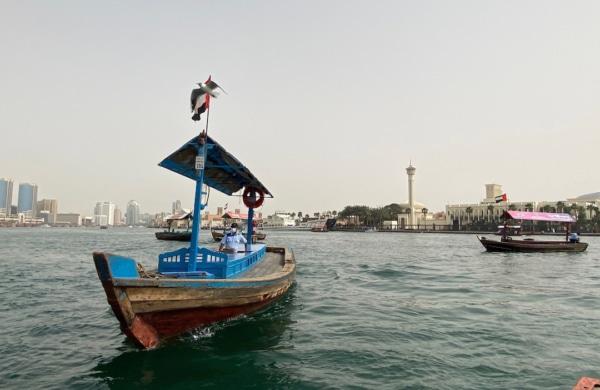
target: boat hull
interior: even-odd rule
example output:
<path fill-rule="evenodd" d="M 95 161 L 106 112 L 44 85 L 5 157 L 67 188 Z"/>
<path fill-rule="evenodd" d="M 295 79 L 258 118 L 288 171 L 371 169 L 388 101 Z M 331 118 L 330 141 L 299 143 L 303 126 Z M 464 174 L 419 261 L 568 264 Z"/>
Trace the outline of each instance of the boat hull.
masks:
<path fill-rule="evenodd" d="M 272 252 L 281 256 L 282 266 L 280 271 L 268 275 L 249 278 L 217 279 L 138 278 L 124 279 L 111 278 L 109 259 L 111 255 L 98 252 L 94 254 L 95 265 L 106 294 L 107 300 L 120 324 L 122 332 L 140 348 L 155 348 L 163 340 L 206 325 L 258 311 L 264 308 L 285 294 L 293 282 L 295 274 L 295 261 L 292 253 L 283 248 L 267 248 Z"/>
<path fill-rule="evenodd" d="M 573 243 L 565 241 L 546 241 L 524 240 L 505 240 L 499 241 L 486 239 L 485 237 L 478 237 L 481 243 L 487 251 L 494 252 L 582 252 L 586 250 L 588 245 L 587 243 Z"/>
<path fill-rule="evenodd" d="M 160 240 L 179 241 L 189 242 L 191 239 L 191 232 L 156 232 L 155 237 Z"/>

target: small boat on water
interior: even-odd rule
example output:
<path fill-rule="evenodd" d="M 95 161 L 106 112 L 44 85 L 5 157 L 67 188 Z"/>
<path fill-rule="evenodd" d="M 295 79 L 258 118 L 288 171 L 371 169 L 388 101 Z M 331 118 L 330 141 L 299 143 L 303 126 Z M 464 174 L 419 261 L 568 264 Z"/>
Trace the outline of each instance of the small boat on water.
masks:
<path fill-rule="evenodd" d="M 189 222 L 192 217 L 192 213 L 184 213 L 180 214 L 173 215 L 167 218 L 168 228 L 164 231 L 155 233 L 155 237 L 160 240 L 177 241 L 181 241 L 190 242 L 192 234 L 190 230 Z M 183 220 L 187 220 L 187 229 L 184 231 L 179 231 L 174 229 L 173 225 Z"/>
<path fill-rule="evenodd" d="M 552 213 L 538 212 L 518 211 L 506 210 L 503 215 L 506 221 L 511 220 L 520 220 L 553 222 L 566 224 L 566 240 L 536 240 L 532 238 L 514 239 L 508 235 L 508 229 L 504 229 L 504 234 L 500 240 L 487 239 L 486 237 L 477 237 L 486 250 L 492 252 L 581 252 L 587 250 L 588 243 L 579 242 L 579 238 L 573 240 L 570 236 L 570 225 L 576 221 L 570 214 L 564 213 Z"/>
<path fill-rule="evenodd" d="M 311 232 L 327 232 L 332 230 L 335 228 L 337 220 L 334 218 L 330 218 L 323 221 L 319 221 L 311 228 Z"/>
<path fill-rule="evenodd" d="M 265 197 L 273 197 L 265 186 L 237 159 L 203 131 L 163 160 L 159 165 L 193 180 L 196 184 L 190 246 L 158 255 L 158 267 L 148 271 L 134 259 L 106 252 L 94 252 L 93 256 L 96 269 L 110 305 L 124 334 L 140 348 L 155 348 L 165 339 L 211 323 L 255 312 L 266 307 L 286 293 L 294 281 L 296 264 L 293 252 L 286 247 L 273 247 L 253 243 L 253 225 L 254 209 L 261 206 Z M 223 252 L 207 247 L 198 247 L 201 211 L 208 205 L 203 203 L 203 199 L 208 197 L 208 190 L 203 192 L 203 184 L 230 196 L 243 189 L 243 202 L 248 207 L 247 244 L 236 250 Z M 201 88 L 207 88 L 211 79 L 201 84 Z M 202 92 L 208 96 L 210 92 Z"/>

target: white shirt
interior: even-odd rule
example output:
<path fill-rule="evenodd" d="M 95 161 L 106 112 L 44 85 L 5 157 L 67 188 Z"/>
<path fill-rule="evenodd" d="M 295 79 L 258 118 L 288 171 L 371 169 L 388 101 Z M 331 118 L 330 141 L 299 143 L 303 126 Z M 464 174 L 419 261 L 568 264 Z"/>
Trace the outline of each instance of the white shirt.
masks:
<path fill-rule="evenodd" d="M 244 244 L 248 243 L 244 236 L 238 233 L 239 232 L 234 233 L 228 232 L 229 233 L 225 233 L 220 243 L 226 247 L 224 248 L 239 250 L 240 248 L 240 244 L 244 245 Z"/>

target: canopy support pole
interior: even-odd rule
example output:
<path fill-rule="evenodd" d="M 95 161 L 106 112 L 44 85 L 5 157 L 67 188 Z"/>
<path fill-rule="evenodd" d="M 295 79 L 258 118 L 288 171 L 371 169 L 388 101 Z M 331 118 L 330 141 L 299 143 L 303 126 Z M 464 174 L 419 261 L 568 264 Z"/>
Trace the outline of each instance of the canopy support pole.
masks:
<path fill-rule="evenodd" d="M 192 272 L 196 271 L 196 266 L 198 251 L 198 242 L 200 230 L 201 218 L 201 213 L 204 208 L 202 201 L 202 190 L 204 174 L 204 168 L 200 170 L 199 177 L 196 182 L 192 228 L 192 233 L 190 243 L 190 257 L 188 265 L 188 271 Z M 203 145 L 201 149 L 202 152 L 198 153 L 198 157 L 204 158 L 205 155 L 206 145 Z"/>
<path fill-rule="evenodd" d="M 246 236 L 247 244 L 251 245 L 253 242 L 253 224 L 254 208 L 249 208 L 248 211 L 247 228 L 247 232 Z"/>
<path fill-rule="evenodd" d="M 192 233 L 190 243 L 190 256 L 188 266 L 188 271 L 193 272 L 197 270 L 196 266 L 198 253 L 198 242 L 201 225 L 201 213 L 205 206 L 202 202 L 202 188 L 203 184 L 207 151 L 207 139 L 210 110 L 209 97 L 207 101 L 206 118 L 206 124 L 204 132 L 201 132 L 199 136 L 199 141 L 200 145 L 196 159 L 196 168 L 198 172 L 198 177 L 196 181 L 194 204 L 194 209 L 192 225 Z M 198 163 L 201 159 L 201 165 L 199 168 Z"/>

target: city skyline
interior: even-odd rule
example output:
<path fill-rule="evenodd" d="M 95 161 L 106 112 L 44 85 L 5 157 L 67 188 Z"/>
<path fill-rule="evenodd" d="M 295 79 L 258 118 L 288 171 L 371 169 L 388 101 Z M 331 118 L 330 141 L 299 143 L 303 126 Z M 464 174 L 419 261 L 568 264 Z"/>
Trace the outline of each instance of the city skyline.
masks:
<path fill-rule="evenodd" d="M 94 218 L 97 214 L 98 207 L 103 204 L 112 204 L 110 211 L 99 214 L 107 216 L 108 225 L 114 225 L 115 215 L 123 216 L 125 224 L 134 225 L 138 223 L 141 215 L 153 215 L 162 213 L 175 214 L 175 210 L 192 210 L 191 204 L 193 200 L 189 201 L 189 206 L 180 199 L 165 201 L 163 207 L 154 210 L 142 209 L 138 201 L 130 199 L 122 203 L 110 201 L 90 201 L 88 209 L 80 210 L 61 206 L 60 213 L 76 213 L 84 217 Z M 302 209 L 297 207 L 279 208 L 261 208 L 261 212 L 267 215 L 282 211 L 293 213 L 303 212 L 311 215 L 316 212 L 333 211 L 341 211 L 345 206 L 362 205 L 373 207 L 380 207 L 390 204 L 409 204 L 411 199 L 410 192 L 410 179 L 405 194 L 399 194 L 397 199 L 383 204 L 372 204 L 348 203 L 335 208 L 326 208 Z M 37 183 L 21 183 L 11 178 L 0 178 L 0 201 L 4 201 L 3 191 L 7 191 L 14 183 L 27 186 L 33 186 L 35 194 L 34 216 L 39 216 L 39 206 L 42 201 L 57 201 L 60 197 L 39 196 Z M 539 203 L 562 201 L 576 198 L 580 196 L 593 193 L 599 191 L 589 191 L 583 193 L 575 194 L 565 197 L 549 197 L 537 199 L 515 199 L 511 196 L 508 203 L 540 202 Z M 476 189 L 478 194 L 472 199 L 462 199 L 455 202 L 449 202 L 438 208 L 428 208 L 432 212 L 444 212 L 448 206 L 464 203 L 477 203 L 481 198 L 481 183 Z M 246 208 L 242 202 L 232 204 L 231 199 L 224 197 L 224 202 L 219 204 L 212 202 L 208 206 L 207 210 L 222 210 L 225 205 L 230 205 L 227 210 L 242 209 Z M 133 201 L 136 205 L 136 216 L 132 221 L 127 218 L 129 206 Z M 407 175 L 409 169 L 414 173 L 416 169 L 410 161 L 409 167 L 404 169 L 403 175 Z M 420 204 L 430 206 L 419 197 L 418 190 L 415 199 Z M 121 213 L 120 204 L 125 204 L 125 213 Z M 13 198 L 13 208 L 17 207 L 18 213 L 18 192 L 16 205 Z M 484 185 L 494 185 L 504 186 L 497 183 Z M 4 184 L 10 182 L 10 186 Z M 57 209 L 56 204 L 52 208 Z"/>
<path fill-rule="evenodd" d="M 60 199 L 61 209 L 88 214 L 95 200 L 109 199 L 122 206 L 134 198 L 147 210 L 168 210 L 171 199 L 180 199 L 185 208 L 192 208 L 193 183 L 159 168 L 156 163 L 201 129 L 190 120 L 188 101 L 193 84 L 211 75 L 229 92 L 213 102 L 209 133 L 248 166 L 276 197 L 263 205 L 266 214 L 281 209 L 313 210 L 338 209 L 348 204 L 382 205 L 406 201 L 405 167 L 410 160 L 420 171 L 415 197 L 436 211 L 451 203 L 479 200 L 481 183 L 501 183 L 513 199 L 564 199 L 599 190 L 600 182 L 590 167 L 596 166 L 600 118 L 595 102 L 600 101 L 600 53 L 596 50 L 599 31 L 600 3 L 589 1 L 568 4 L 557 1 L 510 3 L 500 2 L 397 2 L 366 7 L 360 2 L 251 5 L 208 4 L 205 11 L 214 16 L 202 23 L 184 6 L 128 4 L 94 5 L 63 2 L 48 4 L 28 2 L 12 3 L 3 10 L 0 40 L 7 54 L 0 66 L 4 78 L 0 98 L 3 126 L 13 147 L 2 150 L 0 166 L 11 168 L 1 174 L 37 183 L 47 197 Z M 213 191 L 210 207 L 238 202 Z M 42 87 L 52 95 L 40 105 L 37 91 Z M 307 30 L 305 19 L 315 24 Z"/>

